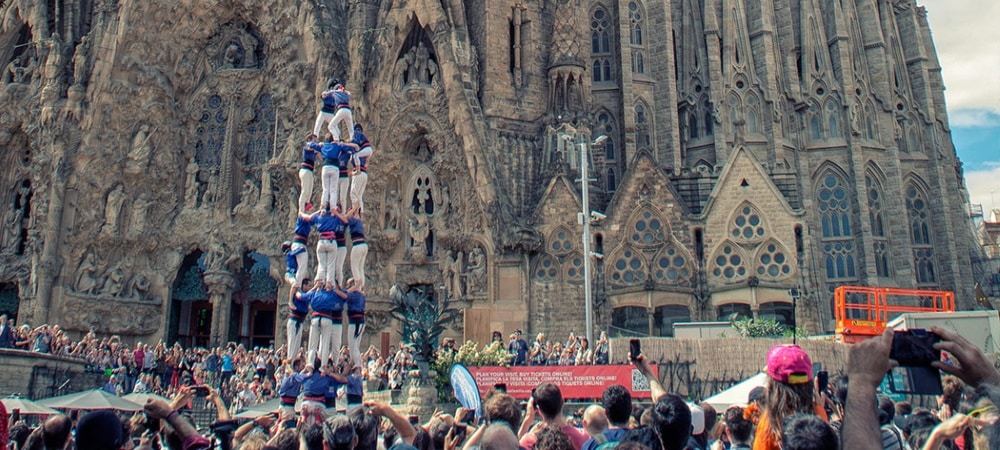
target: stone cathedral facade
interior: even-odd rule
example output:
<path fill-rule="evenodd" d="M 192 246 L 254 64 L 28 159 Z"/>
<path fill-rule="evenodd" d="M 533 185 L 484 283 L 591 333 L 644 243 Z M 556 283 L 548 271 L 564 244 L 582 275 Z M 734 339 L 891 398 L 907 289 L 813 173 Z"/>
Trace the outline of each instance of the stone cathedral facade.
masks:
<path fill-rule="evenodd" d="M 160 339 L 200 345 L 236 340 L 257 346 L 282 341 L 288 289 L 279 244 L 291 236 L 298 186 L 299 150 L 319 108 L 318 95 L 332 78 L 344 82 L 352 94 L 354 113 L 375 145 L 364 209 L 368 240 L 368 330 L 373 341 L 396 328 L 387 314 L 389 287 L 422 285 L 466 310 L 452 333 L 485 342 L 492 330 L 540 332 L 559 338 L 584 326 L 580 159 L 586 158 L 591 178 L 589 204 L 607 217 L 592 222 L 593 298 L 598 330 L 669 336 L 674 322 L 727 319 L 734 314 L 773 317 L 822 333 L 832 331 L 832 289 L 842 284 L 955 290 L 961 308 L 973 308 L 970 259 L 975 249 L 961 169 L 950 136 L 942 79 L 924 9 L 911 0 L 327 0 L 47 0 L 2 0 L 0 4 L 0 150 L 0 198 L 4 223 L 0 259 L 0 308 L 27 324 L 56 323 L 73 332 L 97 331 L 145 341 Z"/>

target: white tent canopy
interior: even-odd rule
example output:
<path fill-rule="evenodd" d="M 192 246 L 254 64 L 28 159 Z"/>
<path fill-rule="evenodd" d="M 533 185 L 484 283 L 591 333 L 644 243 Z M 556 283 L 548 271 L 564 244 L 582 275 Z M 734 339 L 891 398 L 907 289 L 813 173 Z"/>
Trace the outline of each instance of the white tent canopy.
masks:
<path fill-rule="evenodd" d="M 716 410 L 721 412 L 733 405 L 738 405 L 743 406 L 747 404 L 747 399 L 750 391 L 757 387 L 766 386 L 768 376 L 765 372 L 761 372 L 753 376 L 742 381 L 726 390 L 704 400 L 704 402 L 711 404 Z"/>

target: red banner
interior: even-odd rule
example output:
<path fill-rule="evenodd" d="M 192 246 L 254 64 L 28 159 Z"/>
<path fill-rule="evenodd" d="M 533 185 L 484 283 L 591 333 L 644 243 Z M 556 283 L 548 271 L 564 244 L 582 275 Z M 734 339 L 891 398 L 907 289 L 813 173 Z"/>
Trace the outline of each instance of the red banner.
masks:
<path fill-rule="evenodd" d="M 633 365 L 588 365 L 586 366 L 517 366 L 508 368 L 500 366 L 468 367 L 476 382 L 483 396 L 497 384 L 506 384 L 507 392 L 516 398 L 522 400 L 529 399 L 532 390 L 540 384 L 548 382 L 559 386 L 564 399 L 589 399 L 600 398 L 604 390 L 610 385 L 619 384 L 629 390 L 633 398 L 651 398 L 649 383 Z M 652 366 L 653 373 L 657 373 L 657 366 Z"/>

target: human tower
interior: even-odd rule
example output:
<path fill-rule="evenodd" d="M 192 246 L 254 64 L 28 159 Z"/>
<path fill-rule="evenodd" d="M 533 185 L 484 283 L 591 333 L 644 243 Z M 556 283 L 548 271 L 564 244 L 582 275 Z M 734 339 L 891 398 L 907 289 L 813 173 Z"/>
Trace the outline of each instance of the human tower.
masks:
<path fill-rule="evenodd" d="M 373 150 L 360 124 L 354 121 L 350 101 L 350 94 L 342 84 L 332 81 L 321 95 L 322 107 L 302 149 L 302 160 L 299 172 L 300 190 L 293 239 L 282 244 L 287 264 L 286 280 L 291 286 L 289 294 L 289 316 L 286 324 L 288 373 L 279 389 L 282 405 L 291 408 L 301 392 L 304 413 L 321 415 L 335 407 L 335 393 L 340 384 L 347 384 L 348 404 L 359 404 L 362 395 L 360 376 L 363 365 L 359 347 L 365 326 L 364 266 L 368 250 L 364 234 L 364 193 L 367 183 L 367 162 Z M 314 279 L 308 279 L 308 241 L 314 229 L 319 234 L 315 250 L 317 265 Z M 321 199 L 315 212 L 312 204 L 314 171 L 321 160 Z M 343 362 L 341 352 L 345 311 L 346 313 L 349 356 Z M 302 333 L 308 318 L 310 328 L 307 348 L 302 350 Z M 344 280 L 345 264 L 350 261 L 351 278 Z M 327 132 L 319 139 L 325 123 Z"/>

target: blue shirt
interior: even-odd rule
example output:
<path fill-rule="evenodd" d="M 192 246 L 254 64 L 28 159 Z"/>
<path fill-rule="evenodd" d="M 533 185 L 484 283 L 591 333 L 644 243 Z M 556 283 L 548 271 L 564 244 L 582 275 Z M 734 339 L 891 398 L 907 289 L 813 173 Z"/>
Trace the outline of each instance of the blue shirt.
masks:
<path fill-rule="evenodd" d="M 302 389 L 302 383 L 305 379 L 305 375 L 301 373 L 294 373 L 284 378 L 278 390 L 279 396 L 286 397 L 297 397 Z"/>
<path fill-rule="evenodd" d="M 231 355 L 226 354 L 222 358 L 222 371 L 227 372 L 233 372 L 233 359 Z"/>
<path fill-rule="evenodd" d="M 286 268 L 287 266 L 286 272 L 290 274 L 295 274 L 298 270 L 298 265 L 296 257 L 297 253 L 298 254 L 302 252 L 298 252 L 289 251 L 285 253 L 286 261 Z"/>
<path fill-rule="evenodd" d="M 336 382 L 333 378 L 327 375 L 321 375 L 317 369 L 311 376 L 305 378 L 302 383 L 302 389 L 305 395 L 311 397 L 316 397 L 325 396 L 331 384 L 335 384 Z"/>
<path fill-rule="evenodd" d="M 320 214 L 314 217 L 314 219 L 317 223 L 317 230 L 321 233 L 330 233 L 343 234 L 345 227 L 345 225 L 339 217 L 329 214 Z"/>
<path fill-rule="evenodd" d="M 353 135 L 354 137 L 353 142 L 358 145 L 359 149 L 362 149 L 371 145 L 367 137 L 361 130 L 355 129 Z"/>
<path fill-rule="evenodd" d="M 346 166 L 346 165 L 354 151 L 354 147 L 340 143 L 328 142 L 323 144 L 320 151 L 324 160 L 324 165 L 334 165 L 339 167 Z"/>
<path fill-rule="evenodd" d="M 328 291 L 324 290 L 313 291 L 303 295 L 303 297 L 308 296 L 312 310 L 326 312 L 332 311 L 336 313 L 343 310 L 344 300 L 335 291 Z"/>
<path fill-rule="evenodd" d="M 311 219 L 299 216 L 296 220 L 294 231 L 295 235 L 303 237 L 308 238 L 313 224 Z"/>
<path fill-rule="evenodd" d="M 347 293 L 347 298 L 346 300 L 348 312 L 361 312 L 365 311 L 366 303 L 366 299 L 365 295 L 361 292 L 357 291 L 352 291 Z"/>
<path fill-rule="evenodd" d="M 360 396 L 363 395 L 363 390 L 362 379 L 353 373 L 346 376 L 347 380 L 346 387 L 347 394 L 352 395 L 356 395 Z"/>
<path fill-rule="evenodd" d="M 605 438 L 605 442 L 619 442 L 628 430 L 621 428 L 610 428 L 603 432 Z M 592 436 L 585 442 L 581 448 L 581 450 L 595 450 L 599 445 Z"/>
<path fill-rule="evenodd" d="M 334 91 L 332 96 L 335 100 L 335 104 L 340 107 L 349 107 L 350 99 L 350 95 L 347 91 L 341 90 Z"/>
<path fill-rule="evenodd" d="M 364 238 L 364 228 L 363 221 L 355 217 L 348 218 L 347 227 L 353 239 L 354 238 Z"/>
<path fill-rule="evenodd" d="M 321 151 L 322 147 L 321 145 L 315 142 L 309 142 L 303 146 L 303 167 L 306 167 L 308 164 L 308 168 L 312 168 L 315 164 L 317 154 Z"/>
<path fill-rule="evenodd" d="M 333 95 L 335 91 L 331 90 L 323 92 L 328 95 L 324 98 L 322 98 L 323 104 L 322 111 L 329 113 L 336 113 L 336 106 L 337 102 L 335 96 Z"/>
<path fill-rule="evenodd" d="M 308 313 L 310 305 L 310 301 L 309 297 L 304 294 L 308 293 L 300 291 L 299 295 L 297 295 L 292 298 L 292 302 L 294 306 L 293 311 L 303 314 Z"/>

